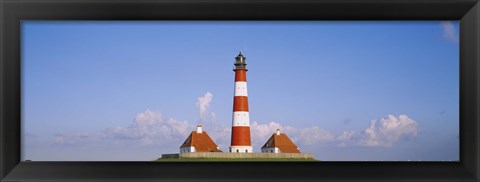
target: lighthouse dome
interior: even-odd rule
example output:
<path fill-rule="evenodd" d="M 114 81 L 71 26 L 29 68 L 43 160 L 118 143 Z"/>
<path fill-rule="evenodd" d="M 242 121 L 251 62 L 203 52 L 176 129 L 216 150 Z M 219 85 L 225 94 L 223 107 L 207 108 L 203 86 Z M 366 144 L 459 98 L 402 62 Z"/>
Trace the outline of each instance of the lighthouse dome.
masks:
<path fill-rule="evenodd" d="M 235 64 L 234 70 L 242 69 L 247 70 L 246 65 L 247 65 L 246 61 L 246 57 L 243 56 L 241 52 L 241 50 L 238 55 L 235 58 L 234 66 Z"/>

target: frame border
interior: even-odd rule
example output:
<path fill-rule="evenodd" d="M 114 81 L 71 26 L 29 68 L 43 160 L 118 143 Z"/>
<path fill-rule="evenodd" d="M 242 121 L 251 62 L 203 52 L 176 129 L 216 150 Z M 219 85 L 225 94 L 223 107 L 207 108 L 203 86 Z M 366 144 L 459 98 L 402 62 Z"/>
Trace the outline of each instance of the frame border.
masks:
<path fill-rule="evenodd" d="M 479 109 L 480 35 L 480 0 L 392 0 L 388 1 L 376 0 L 247 0 L 182 0 L 178 1 L 168 0 L 118 0 L 114 1 L 104 0 L 0 0 L 0 170 L 0 181 L 68 181 L 91 180 L 115 181 L 122 180 L 178 180 L 182 181 L 215 180 L 229 181 L 262 180 L 280 181 L 299 180 L 308 181 L 312 180 L 397 181 L 413 180 L 432 181 L 479 181 L 480 177 Z M 272 163 L 236 162 L 169 163 L 135 162 L 20 162 L 21 113 L 20 42 L 20 24 L 22 20 L 255 20 L 413 20 L 460 20 L 460 162 L 348 162 L 290 163 L 280 162 Z"/>

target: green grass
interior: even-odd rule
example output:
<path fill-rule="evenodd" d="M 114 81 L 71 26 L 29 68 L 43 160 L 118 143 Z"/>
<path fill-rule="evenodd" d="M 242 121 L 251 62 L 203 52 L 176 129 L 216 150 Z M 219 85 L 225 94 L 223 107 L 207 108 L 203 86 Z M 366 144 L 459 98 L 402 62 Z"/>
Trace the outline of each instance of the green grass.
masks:
<path fill-rule="evenodd" d="M 283 158 L 164 158 L 160 158 L 156 160 L 153 161 L 158 162 L 317 162 L 320 160 L 312 159 L 303 159 Z"/>

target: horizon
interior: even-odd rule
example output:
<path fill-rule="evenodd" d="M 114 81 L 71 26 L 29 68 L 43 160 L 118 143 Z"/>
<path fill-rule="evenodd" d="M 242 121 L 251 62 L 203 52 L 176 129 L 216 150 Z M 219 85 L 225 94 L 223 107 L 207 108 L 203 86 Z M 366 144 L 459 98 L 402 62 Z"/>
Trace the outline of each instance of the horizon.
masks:
<path fill-rule="evenodd" d="M 459 68 L 458 21 L 310 21 L 300 22 L 150 21 L 21 21 L 22 51 L 22 160 L 45 161 L 132 161 L 155 160 L 163 154 L 178 153 L 180 146 L 199 123 L 223 152 L 228 151 L 232 124 L 234 80 L 233 62 L 239 51 L 246 57 L 251 138 L 254 152 L 260 152 L 260 148 L 277 129 L 284 133 L 299 147 L 301 152 L 315 154 L 315 159 L 326 161 L 459 161 Z"/>

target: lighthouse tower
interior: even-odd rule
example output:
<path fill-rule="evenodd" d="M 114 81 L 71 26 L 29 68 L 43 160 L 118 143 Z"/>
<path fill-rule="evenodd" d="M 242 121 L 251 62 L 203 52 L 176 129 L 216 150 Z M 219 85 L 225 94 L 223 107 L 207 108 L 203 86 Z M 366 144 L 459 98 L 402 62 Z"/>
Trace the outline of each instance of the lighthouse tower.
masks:
<path fill-rule="evenodd" d="M 252 148 L 250 134 L 250 130 L 249 115 L 248 104 L 247 85 L 246 78 L 247 66 L 246 59 L 241 53 L 235 58 L 234 67 L 233 71 L 235 72 L 235 85 L 234 94 L 232 128 L 231 145 L 229 151 L 233 153 L 252 153 Z"/>

